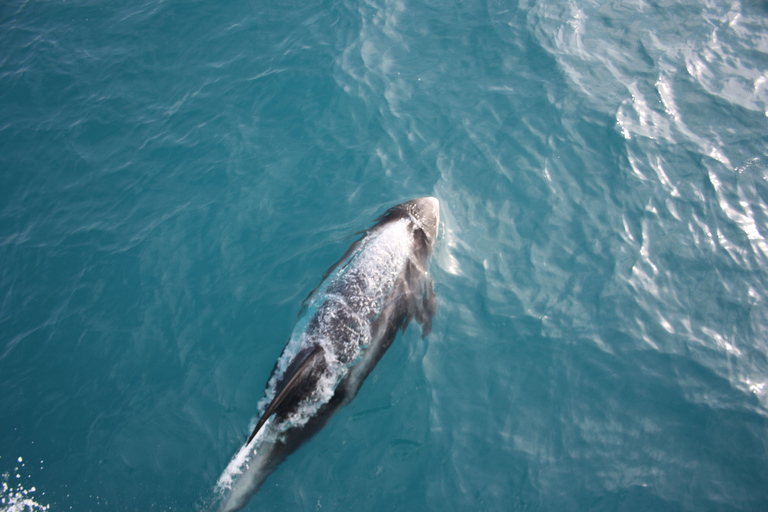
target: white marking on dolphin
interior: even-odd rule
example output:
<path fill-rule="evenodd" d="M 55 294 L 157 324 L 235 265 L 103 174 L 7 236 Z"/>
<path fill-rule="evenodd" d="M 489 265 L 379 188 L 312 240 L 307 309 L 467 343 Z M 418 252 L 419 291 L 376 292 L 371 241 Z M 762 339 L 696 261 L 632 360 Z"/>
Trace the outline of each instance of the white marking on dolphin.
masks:
<path fill-rule="evenodd" d="M 355 397 L 363 382 L 392 343 L 398 330 L 404 330 L 413 318 L 422 325 L 422 336 L 429 334 L 437 304 L 428 262 L 434 250 L 439 225 L 439 202 L 433 197 L 422 197 L 394 206 L 382 215 L 346 252 L 339 261 L 326 272 L 320 285 L 305 300 L 296 326 L 273 370 L 259 406 L 259 419 L 244 445 L 235 455 L 217 482 L 216 490 L 222 498 L 218 512 L 234 512 L 244 508 L 271 472 L 292 452 L 323 427 L 335 412 Z"/>

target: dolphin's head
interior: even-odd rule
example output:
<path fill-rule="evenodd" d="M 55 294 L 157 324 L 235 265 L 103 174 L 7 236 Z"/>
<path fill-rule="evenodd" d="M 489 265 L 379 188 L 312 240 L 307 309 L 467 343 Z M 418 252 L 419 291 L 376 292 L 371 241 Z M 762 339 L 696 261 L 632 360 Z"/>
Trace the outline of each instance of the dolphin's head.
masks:
<path fill-rule="evenodd" d="M 440 205 L 437 199 L 433 197 L 422 197 L 411 200 L 398 206 L 408 212 L 424 233 L 429 243 L 431 253 L 434 248 L 438 233 Z"/>

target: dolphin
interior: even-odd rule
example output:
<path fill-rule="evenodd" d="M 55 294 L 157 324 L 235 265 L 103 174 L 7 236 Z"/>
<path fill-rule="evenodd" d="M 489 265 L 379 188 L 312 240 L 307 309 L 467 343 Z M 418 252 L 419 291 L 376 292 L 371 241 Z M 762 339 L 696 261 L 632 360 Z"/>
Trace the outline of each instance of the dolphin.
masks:
<path fill-rule="evenodd" d="M 266 479 L 288 455 L 325 426 L 332 415 L 355 397 L 363 382 L 393 342 L 398 330 L 404 331 L 413 319 L 422 325 L 422 337 L 429 334 L 438 305 L 428 264 L 437 240 L 439 221 L 439 201 L 432 197 L 422 197 L 394 206 L 381 215 L 324 275 L 320 284 L 304 301 L 296 326 L 272 371 L 258 409 L 259 418 L 245 443 L 235 455 L 217 482 L 218 512 L 234 512 L 245 507 Z"/>

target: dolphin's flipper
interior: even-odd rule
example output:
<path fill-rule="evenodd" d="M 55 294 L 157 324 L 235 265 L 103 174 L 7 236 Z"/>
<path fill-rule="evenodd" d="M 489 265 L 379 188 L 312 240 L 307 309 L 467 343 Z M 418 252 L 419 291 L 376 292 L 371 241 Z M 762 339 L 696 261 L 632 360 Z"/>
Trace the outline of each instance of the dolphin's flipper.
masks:
<path fill-rule="evenodd" d="M 245 444 L 248 445 L 253 439 L 266 422 L 277 410 L 279 406 L 290 401 L 305 381 L 307 377 L 315 366 L 316 362 L 324 358 L 324 351 L 320 345 L 315 345 L 313 349 L 297 364 L 291 364 L 294 368 L 290 377 L 282 386 L 261 417 L 253 431 Z M 290 366 L 286 373 L 292 372 Z"/>
<path fill-rule="evenodd" d="M 392 300 L 400 300 L 402 296 L 407 297 L 407 313 L 400 328 L 403 333 L 412 320 L 422 325 L 422 338 L 426 337 L 432 330 L 432 317 L 436 314 L 437 306 L 437 299 L 434 289 L 432 277 L 423 271 L 423 263 L 417 264 L 412 261 L 408 261 L 401 281 L 396 286 L 397 293 Z"/>

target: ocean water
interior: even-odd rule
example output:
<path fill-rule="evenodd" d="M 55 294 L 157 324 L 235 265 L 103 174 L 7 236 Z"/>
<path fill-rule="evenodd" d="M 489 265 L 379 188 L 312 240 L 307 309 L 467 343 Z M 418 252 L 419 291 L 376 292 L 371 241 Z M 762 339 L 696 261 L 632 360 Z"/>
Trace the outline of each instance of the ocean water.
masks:
<path fill-rule="evenodd" d="M 246 510 L 548 511 L 579 510 L 768 510 L 768 4 L 759 1 L 387 0 L 295 2 L 7 0 L 0 4 L 0 504 L 1 511 L 204 511 L 218 477 L 246 437 L 270 371 L 291 331 L 303 300 L 351 241 L 388 207 L 416 196 L 435 195 L 442 206 L 441 234 L 431 268 L 440 305 L 429 337 L 412 327 L 398 338 L 351 403 L 271 476 Z"/>

